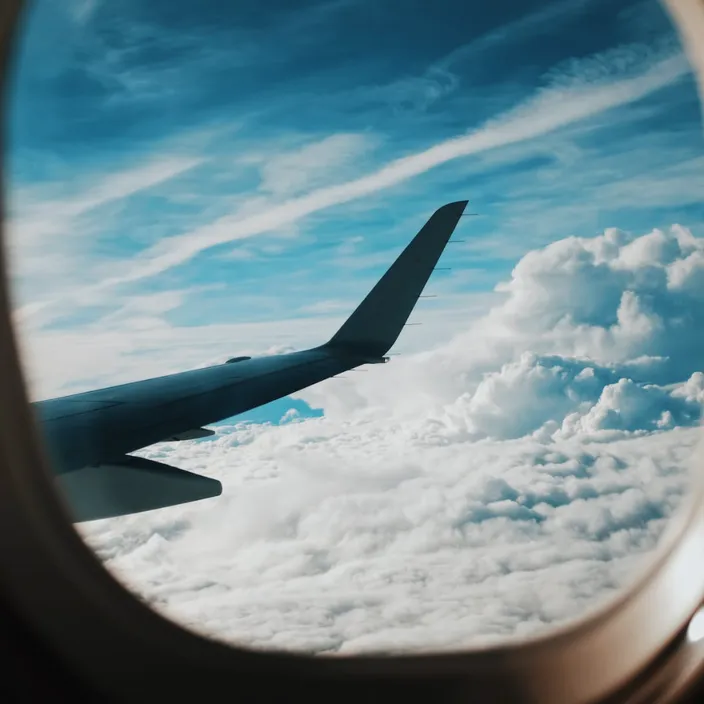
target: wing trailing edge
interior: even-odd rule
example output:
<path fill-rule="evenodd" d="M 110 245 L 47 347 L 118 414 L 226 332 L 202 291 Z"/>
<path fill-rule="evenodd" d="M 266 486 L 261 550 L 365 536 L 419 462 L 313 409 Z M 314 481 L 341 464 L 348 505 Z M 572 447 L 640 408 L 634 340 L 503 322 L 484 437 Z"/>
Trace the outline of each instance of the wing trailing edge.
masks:
<path fill-rule="evenodd" d="M 168 439 L 172 441 L 182 441 L 200 439 L 213 436 L 215 435 L 215 431 L 205 428 L 196 428 L 176 434 Z"/>
<path fill-rule="evenodd" d="M 56 482 L 68 505 L 74 521 L 79 522 L 114 517 L 182 504 L 217 496 L 222 493 L 222 486 L 219 481 L 147 459 L 126 455 L 118 461 L 85 467 L 56 477 Z"/>

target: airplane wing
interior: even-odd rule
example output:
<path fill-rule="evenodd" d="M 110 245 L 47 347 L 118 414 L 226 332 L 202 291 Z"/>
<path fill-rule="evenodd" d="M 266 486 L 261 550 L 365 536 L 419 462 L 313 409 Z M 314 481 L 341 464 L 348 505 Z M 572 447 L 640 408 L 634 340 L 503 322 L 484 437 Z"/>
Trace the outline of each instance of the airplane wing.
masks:
<path fill-rule="evenodd" d="M 258 358 L 236 357 L 223 364 L 44 401 L 32 403 L 42 430 L 60 489 L 76 522 L 122 515 L 194 501 L 221 494 L 220 482 L 156 462 L 133 457 L 126 454 L 160 441 L 193 439 L 213 434 L 202 426 L 226 419 L 295 392 L 362 364 L 387 362 L 386 353 L 396 341 L 466 207 L 467 200 L 445 205 L 436 211 L 358 307 L 327 343 L 304 351 Z"/>

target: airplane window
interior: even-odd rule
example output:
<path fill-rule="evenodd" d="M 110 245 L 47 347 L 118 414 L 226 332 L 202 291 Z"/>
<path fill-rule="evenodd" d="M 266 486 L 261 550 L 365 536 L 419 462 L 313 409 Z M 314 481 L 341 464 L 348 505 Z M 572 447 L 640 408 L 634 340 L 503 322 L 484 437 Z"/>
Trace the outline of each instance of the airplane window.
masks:
<path fill-rule="evenodd" d="M 704 147 L 696 84 L 673 25 L 657 0 L 524 1 L 315 0 L 257 3 L 36 0 L 27 11 L 16 53 L 7 132 L 8 243 L 16 323 L 31 396 L 58 488 L 80 534 L 114 576 L 159 612 L 195 631 L 244 646 L 328 655 L 456 649 L 540 634 L 591 611 L 628 587 L 643 572 L 686 491 L 704 398 Z"/>

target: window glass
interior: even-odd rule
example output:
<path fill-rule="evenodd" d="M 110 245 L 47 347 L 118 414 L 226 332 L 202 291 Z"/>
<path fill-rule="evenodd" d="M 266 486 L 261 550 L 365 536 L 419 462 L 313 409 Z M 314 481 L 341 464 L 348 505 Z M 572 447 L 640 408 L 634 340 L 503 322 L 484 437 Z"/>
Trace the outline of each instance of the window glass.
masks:
<path fill-rule="evenodd" d="M 14 311 L 29 387 L 56 471 L 58 492 L 84 517 L 121 501 L 138 512 L 75 523 L 80 533 L 118 579 L 161 612 L 187 627 L 234 643 L 328 655 L 449 649 L 535 634 L 583 614 L 633 583 L 684 496 L 704 399 L 704 146 L 695 81 L 672 24 L 656 0 L 624 1 L 311 0 L 291 2 L 36 0 L 27 12 L 16 55 L 7 129 L 8 238 Z M 365 364 L 294 392 L 289 354 L 317 347 L 333 335 L 438 207 L 470 201 L 386 364 Z M 263 402 L 231 417 L 212 417 L 235 398 Z M 222 368 L 125 388 L 119 385 L 225 364 Z M 205 480 L 159 469 L 162 465 L 194 473 Z"/>

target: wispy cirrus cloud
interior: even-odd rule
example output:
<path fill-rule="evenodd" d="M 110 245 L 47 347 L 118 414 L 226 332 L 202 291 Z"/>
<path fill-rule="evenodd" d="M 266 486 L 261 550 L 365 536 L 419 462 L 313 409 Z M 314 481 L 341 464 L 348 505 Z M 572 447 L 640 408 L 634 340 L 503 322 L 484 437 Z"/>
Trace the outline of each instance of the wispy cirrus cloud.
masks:
<path fill-rule="evenodd" d="M 195 230 L 163 239 L 126 263 L 112 262 L 109 268 L 125 270 L 117 275 L 106 275 L 88 290 L 98 290 L 155 276 L 185 263 L 208 249 L 268 232 L 294 223 L 316 212 L 391 188 L 450 161 L 532 139 L 610 109 L 638 100 L 670 84 L 688 73 L 689 69 L 684 57 L 678 53 L 644 68 L 639 74 L 620 80 L 588 82 L 580 80 L 577 86 L 563 86 L 544 89 L 529 100 L 468 134 L 448 140 L 416 153 L 396 159 L 368 174 L 342 183 L 317 189 L 279 204 L 262 204 L 255 213 L 244 217 L 238 212 L 231 213 Z M 280 158 L 264 167 L 264 182 L 271 184 L 272 174 L 282 179 Z M 328 137 L 321 144 L 325 147 L 341 137 Z M 320 161 L 315 161 L 314 169 L 324 174 Z M 305 165 L 299 161 L 297 166 L 305 172 Z M 352 148 L 357 149 L 362 145 L 356 141 Z M 331 161 L 328 165 L 334 170 L 335 163 Z"/>
<path fill-rule="evenodd" d="M 26 275 L 51 272 L 57 265 L 57 257 L 68 258 L 75 256 L 76 249 L 87 244 L 81 241 L 78 223 L 81 217 L 102 206 L 120 201 L 162 183 L 203 163 L 203 157 L 155 157 L 137 166 L 109 174 L 96 184 L 86 180 L 79 186 L 79 191 L 67 196 L 59 194 L 50 199 L 33 197 L 31 190 L 23 193 L 9 195 L 10 215 L 8 226 L 8 236 L 10 256 L 21 261 L 17 266 Z"/>

